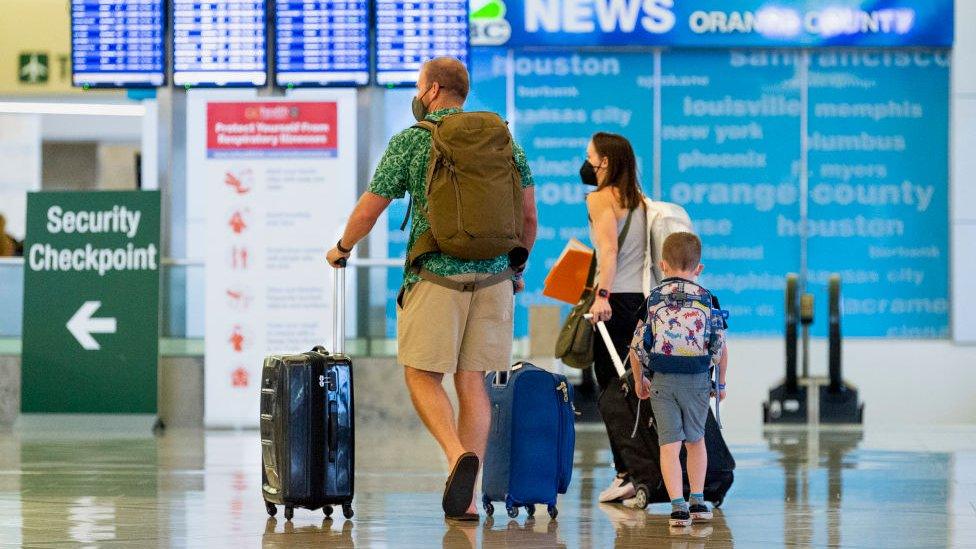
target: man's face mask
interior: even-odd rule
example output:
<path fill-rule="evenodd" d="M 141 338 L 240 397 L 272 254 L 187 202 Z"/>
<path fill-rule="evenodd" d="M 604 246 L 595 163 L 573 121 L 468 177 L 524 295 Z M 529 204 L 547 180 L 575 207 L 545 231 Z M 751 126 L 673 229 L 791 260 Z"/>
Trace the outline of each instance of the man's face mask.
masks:
<path fill-rule="evenodd" d="M 414 96 L 412 100 L 412 111 L 413 115 L 418 122 L 424 120 L 429 113 L 429 107 L 423 102 L 422 98 L 428 94 L 432 88 L 431 84 L 424 93 L 419 96 Z"/>
<path fill-rule="evenodd" d="M 588 160 L 584 160 L 579 172 L 582 183 L 586 185 L 594 186 L 598 185 L 597 175 L 594 167 Z"/>

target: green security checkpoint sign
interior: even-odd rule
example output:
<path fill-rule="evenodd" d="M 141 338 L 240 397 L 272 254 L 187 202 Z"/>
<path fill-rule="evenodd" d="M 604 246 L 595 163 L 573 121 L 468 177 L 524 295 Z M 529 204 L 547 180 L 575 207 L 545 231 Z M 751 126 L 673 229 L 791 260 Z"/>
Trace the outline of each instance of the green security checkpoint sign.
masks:
<path fill-rule="evenodd" d="M 42 192 L 28 194 L 25 252 L 25 281 L 22 365 L 22 411 L 26 413 L 155 413 L 157 409 L 157 377 L 160 269 L 160 193 L 156 191 Z"/>

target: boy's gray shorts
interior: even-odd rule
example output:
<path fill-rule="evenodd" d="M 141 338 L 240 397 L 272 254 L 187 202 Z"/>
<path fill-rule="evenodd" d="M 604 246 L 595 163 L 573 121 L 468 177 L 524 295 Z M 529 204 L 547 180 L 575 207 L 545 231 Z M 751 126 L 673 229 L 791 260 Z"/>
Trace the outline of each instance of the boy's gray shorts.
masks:
<path fill-rule="evenodd" d="M 698 374 L 675 374 L 655 373 L 652 380 L 650 401 L 654 415 L 660 446 L 682 441 L 696 442 L 704 438 L 704 429 L 710 403 L 711 382 L 709 372 Z"/>

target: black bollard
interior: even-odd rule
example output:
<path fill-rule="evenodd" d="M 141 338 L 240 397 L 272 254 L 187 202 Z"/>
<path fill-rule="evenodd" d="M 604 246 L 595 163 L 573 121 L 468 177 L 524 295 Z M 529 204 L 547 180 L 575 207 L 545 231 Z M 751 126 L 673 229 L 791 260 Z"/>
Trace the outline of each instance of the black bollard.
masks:
<path fill-rule="evenodd" d="M 794 395 L 798 390 L 797 373 L 798 303 L 797 297 L 798 287 L 798 279 L 796 274 L 788 274 L 786 284 L 785 312 L 786 324 L 785 330 L 786 356 L 786 392 Z"/>
<path fill-rule="evenodd" d="M 828 284 L 829 323 L 828 332 L 828 379 L 819 388 L 819 421 L 823 424 L 861 424 L 863 420 L 863 403 L 859 402 L 857 388 L 843 380 L 841 359 L 842 347 L 841 324 L 841 280 L 839 275 L 831 275 Z"/>
<path fill-rule="evenodd" d="M 785 314 L 786 376 L 782 383 L 770 389 L 769 398 L 763 405 L 763 422 L 769 424 L 801 424 L 807 422 L 807 390 L 800 388 L 798 373 L 798 330 L 803 318 L 800 305 L 798 277 L 796 274 L 789 274 L 786 281 Z M 812 313 L 809 318 L 812 322 Z"/>
<path fill-rule="evenodd" d="M 838 275 L 832 275 L 829 280 L 829 326 L 828 330 L 829 344 L 828 360 L 829 370 L 829 391 L 833 394 L 839 393 L 842 389 L 841 354 L 840 297 L 841 279 Z"/>

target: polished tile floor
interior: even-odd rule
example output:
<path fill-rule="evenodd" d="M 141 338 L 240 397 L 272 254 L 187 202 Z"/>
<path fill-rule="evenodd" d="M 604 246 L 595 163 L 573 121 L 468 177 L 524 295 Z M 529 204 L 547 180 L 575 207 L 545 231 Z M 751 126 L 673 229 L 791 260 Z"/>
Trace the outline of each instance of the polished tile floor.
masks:
<path fill-rule="evenodd" d="M 446 469 L 433 444 L 422 431 L 402 428 L 360 428 L 356 518 L 325 521 L 320 513 L 297 510 L 294 521 L 268 519 L 261 501 L 258 445 L 256 432 L 170 432 L 156 438 L 123 421 L 39 421 L 0 434 L 0 547 L 453 547 L 566 547 L 570 548 L 679 547 L 976 547 L 976 427 L 926 429 L 879 429 L 875 432 L 806 431 L 726 432 L 738 462 L 735 485 L 712 524 L 673 531 L 667 526 L 668 505 L 653 506 L 645 512 L 594 503 L 597 495 L 612 477 L 602 433 L 587 429 L 579 433 L 574 478 L 569 493 L 560 500 L 558 523 L 541 513 L 536 521 L 510 520 L 503 515 L 473 526 L 446 525 L 438 509 Z"/>

